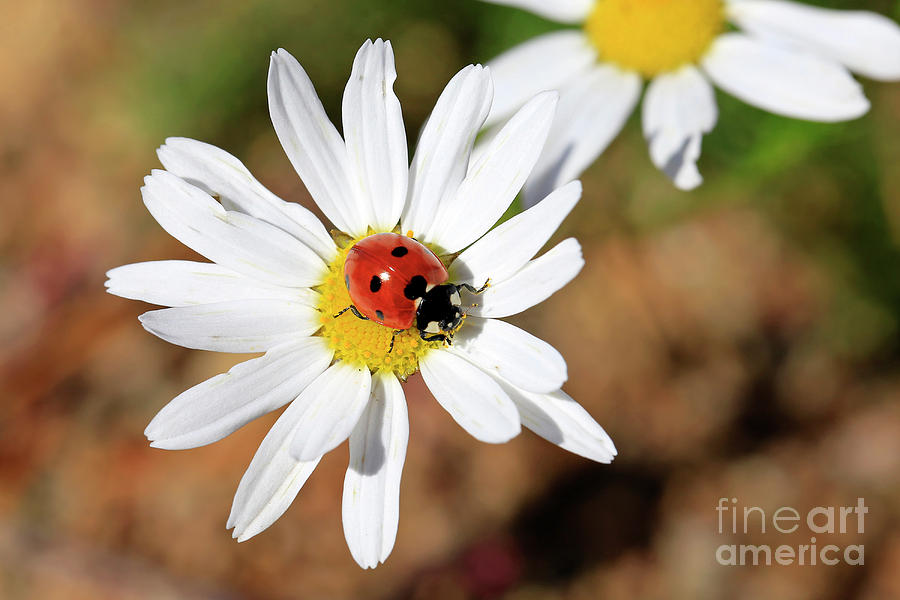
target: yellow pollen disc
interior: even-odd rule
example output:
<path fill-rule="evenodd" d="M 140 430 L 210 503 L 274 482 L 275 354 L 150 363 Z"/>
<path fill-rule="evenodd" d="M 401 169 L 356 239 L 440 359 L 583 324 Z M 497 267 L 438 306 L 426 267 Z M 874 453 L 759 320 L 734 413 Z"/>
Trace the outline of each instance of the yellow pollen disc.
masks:
<path fill-rule="evenodd" d="M 393 329 L 371 321 L 359 319 L 349 310 L 337 318 L 333 317 L 352 303 L 344 281 L 343 266 L 350 248 L 362 238 L 357 238 L 348 242 L 330 264 L 323 281 L 316 289 L 321 293 L 317 308 L 320 312 L 321 328 L 317 334 L 326 339 L 329 346 L 335 353 L 334 358 L 356 366 L 366 366 L 372 371 L 391 371 L 403 380 L 417 371 L 420 358 L 433 348 L 441 348 L 443 341 L 426 342 L 420 338 L 418 330 L 414 327 L 395 335 L 393 350 L 389 352 Z"/>
<path fill-rule="evenodd" d="M 700 60 L 716 37 L 723 31 L 725 22 L 723 0 L 597 0 L 585 24 L 586 34 L 598 51 L 601 60 L 614 63 L 623 68 L 636 71 L 648 78 Z"/>

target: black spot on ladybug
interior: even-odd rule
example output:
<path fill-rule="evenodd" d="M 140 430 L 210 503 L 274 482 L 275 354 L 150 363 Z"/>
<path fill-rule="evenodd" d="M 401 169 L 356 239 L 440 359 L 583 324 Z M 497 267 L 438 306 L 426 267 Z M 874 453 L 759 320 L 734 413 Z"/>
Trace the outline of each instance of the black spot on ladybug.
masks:
<path fill-rule="evenodd" d="M 403 246 L 397 246 L 391 251 L 391 255 L 395 257 L 401 257 L 405 256 L 408 252 L 407 248 Z"/>
<path fill-rule="evenodd" d="M 345 274 L 344 278 L 345 282 L 345 286 L 349 291 L 350 287 L 349 276 Z"/>
<path fill-rule="evenodd" d="M 376 316 L 378 320 L 383 321 L 384 319 L 384 313 L 380 310 L 376 310 Z"/>
<path fill-rule="evenodd" d="M 427 281 L 422 275 L 414 275 L 404 289 L 404 295 L 407 299 L 414 300 L 422 297 L 426 294 Z"/>
<path fill-rule="evenodd" d="M 370 289 L 373 293 L 377 293 L 381 289 L 382 285 L 382 280 L 377 275 L 373 276 L 370 282 Z"/>

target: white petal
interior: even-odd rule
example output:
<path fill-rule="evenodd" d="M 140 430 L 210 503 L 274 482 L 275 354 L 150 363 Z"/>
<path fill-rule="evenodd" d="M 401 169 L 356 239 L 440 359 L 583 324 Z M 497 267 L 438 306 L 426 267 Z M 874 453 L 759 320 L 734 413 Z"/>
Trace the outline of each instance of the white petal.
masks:
<path fill-rule="evenodd" d="M 470 298 L 478 305 L 468 309 L 468 313 L 474 316 L 497 318 L 511 316 L 542 302 L 573 279 L 584 265 L 580 246 L 574 238 L 568 238 L 540 257 L 529 262 L 513 276 L 489 288 L 479 296 Z"/>
<path fill-rule="evenodd" d="M 653 79 L 649 85 L 643 103 L 643 130 L 649 144 L 651 157 L 655 165 L 666 173 L 679 189 L 694 189 L 703 181 L 695 164 L 699 157 L 702 136 L 712 130 L 717 120 L 717 109 L 713 88 L 704 76 L 693 66 L 685 66 L 677 71 L 660 75 Z"/>
<path fill-rule="evenodd" d="M 315 378 L 327 368 L 332 358 L 332 353 L 318 336 L 274 347 L 262 357 L 238 364 L 228 371 L 193 387 L 176 397 L 155 416 L 144 432 L 153 447 L 174 450 L 192 448 L 218 441 L 254 419 L 280 407 L 292 400 Z"/>
<path fill-rule="evenodd" d="M 308 303 L 315 303 L 317 293 L 305 288 L 290 288 L 264 284 L 216 264 L 177 260 L 166 260 L 137 263 L 114 268 L 107 272 L 108 279 L 105 284 L 109 292 L 118 296 L 164 306 L 172 307 L 251 299 L 298 300 Z"/>
<path fill-rule="evenodd" d="M 162 309 L 147 312 L 140 316 L 140 321 L 146 330 L 171 343 L 194 349 L 236 353 L 264 352 L 281 344 L 311 335 L 320 327 L 319 312 L 309 305 L 298 301 L 274 300 L 238 300 L 227 302 Z"/>
<path fill-rule="evenodd" d="M 343 412 L 341 400 L 348 396 L 363 392 L 362 409 L 368 400 L 371 380 L 368 369 L 357 369 L 338 362 L 317 377 L 283 413 L 264 440 L 243 477 L 233 503 L 227 526 L 236 528 L 233 535 L 243 541 L 265 529 L 285 511 L 319 461 L 320 455 L 308 461 L 299 461 L 292 456 L 291 449 L 298 435 L 310 421 L 310 409 L 323 407 L 322 398 L 335 400 L 337 405 L 333 406 L 335 411 Z M 358 411 L 350 427 L 351 431 L 359 415 Z"/>
<path fill-rule="evenodd" d="M 552 123 L 558 96 L 557 92 L 542 92 L 518 111 L 490 142 L 478 162 L 472 166 L 454 197 L 443 199 L 426 239 L 433 241 L 448 253 L 459 251 L 483 235 L 503 214 L 517 195 L 538 159 Z"/>
<path fill-rule="evenodd" d="M 297 460 L 308 461 L 323 455 L 347 439 L 358 421 L 369 400 L 372 379 L 368 369 L 355 367 L 339 361 L 315 381 L 299 396 L 296 402 L 302 404 L 306 407 L 293 434 L 290 451 Z"/>
<path fill-rule="evenodd" d="M 486 126 L 479 134 L 476 142 L 469 157 L 468 168 L 467 174 L 472 171 L 473 166 L 478 164 L 490 144 L 499 132 L 503 124 L 502 122 L 500 125 L 496 125 L 489 127 Z"/>
<path fill-rule="evenodd" d="M 503 281 L 516 272 L 540 250 L 553 234 L 581 197 L 582 187 L 580 181 L 574 181 L 556 190 L 540 202 L 493 229 L 458 256 L 450 266 L 450 280 L 458 283 L 466 282 L 480 287 L 488 278 L 495 285 Z"/>
<path fill-rule="evenodd" d="M 594 0 L 482 0 L 489 3 L 517 7 L 554 21 L 571 24 L 579 23 L 585 20 L 590 12 Z"/>
<path fill-rule="evenodd" d="M 464 326 L 453 339 L 453 344 L 447 351 L 461 356 L 488 373 L 499 375 L 518 387 L 532 392 L 546 393 L 558 390 L 567 379 L 567 365 L 561 354 L 549 344 L 517 327 L 499 320 L 468 317 Z"/>
<path fill-rule="evenodd" d="M 488 64 L 494 82 L 495 94 L 486 125 L 492 125 L 509 116 L 539 92 L 558 89 L 584 74 L 596 61 L 596 53 L 582 31 L 562 30 L 538 36 L 514 47 L 493 59 Z"/>
<path fill-rule="evenodd" d="M 409 431 L 407 408 L 401 385 L 394 375 L 375 375 L 373 382 L 372 398 L 350 437 L 350 464 L 344 480 L 342 511 L 344 534 L 353 557 L 362 568 L 373 568 L 388 558 L 394 545 L 398 527 L 400 482 L 406 454 Z"/>
<path fill-rule="evenodd" d="M 435 398 L 459 425 L 478 440 L 489 443 L 505 443 L 520 433 L 519 416 L 514 404 L 496 382 L 488 375 L 464 359 L 443 350 L 434 350 L 421 359 L 419 365 L 424 381 Z"/>
<path fill-rule="evenodd" d="M 812 54 L 766 42 L 739 33 L 729 33 L 721 36 L 714 42 L 703 61 L 703 67 L 717 85 L 727 92 L 750 104 L 783 116 L 825 122 L 840 121 L 856 118 L 868 111 L 869 105 L 858 82 L 839 64 Z"/>
<path fill-rule="evenodd" d="M 353 235 L 363 235 L 366 230 L 365 215 L 360 200 L 351 187 L 347 172 L 345 144 L 325 112 L 312 83 L 300 64 L 284 48 L 272 53 L 268 81 L 269 111 L 276 133 L 288 157 L 313 198 L 322 211 L 340 230 Z"/>
<path fill-rule="evenodd" d="M 524 202 L 529 207 L 561 185 L 577 178 L 606 148 L 621 130 L 639 99 L 641 88 L 641 79 L 636 73 L 624 71 L 612 65 L 600 65 L 561 90 L 555 120 L 543 152 L 525 188 Z"/>
<path fill-rule="evenodd" d="M 306 462 L 296 461 L 289 453 L 291 435 L 305 407 L 295 401 L 284 411 L 263 440 L 241 480 L 235 495 L 226 528 L 234 528 L 233 536 L 242 542 L 254 536 L 267 528 L 285 512 L 319 462 L 319 458 Z"/>
<path fill-rule="evenodd" d="M 265 530 L 283 515 L 317 466 L 321 459 L 305 462 L 295 461 L 285 449 L 278 452 L 268 465 L 260 466 L 266 470 L 259 478 L 259 482 L 245 493 L 248 494 L 247 505 L 237 516 L 243 517 L 244 520 L 227 528 L 234 528 L 233 536 L 239 542 L 244 542 Z M 241 485 L 245 482 L 242 478 Z M 247 473 L 251 473 L 249 467 Z"/>
<path fill-rule="evenodd" d="M 515 404 L 520 413 L 522 424 L 542 437 L 566 450 L 595 461 L 609 464 L 618 453 L 610 437 L 582 406 L 561 390 L 546 394 L 537 394 L 520 389 L 504 381 L 499 382 Z"/>
<path fill-rule="evenodd" d="M 762 37 L 774 37 L 802 45 L 815 53 L 839 62 L 851 70 L 873 79 L 886 80 L 900 80 L 900 26 L 888 17 L 873 12 L 836 10 L 777 0 L 747 0 L 729 3 L 729 19 L 744 30 Z"/>
<path fill-rule="evenodd" d="M 467 171 L 469 158 L 476 135 L 481 128 L 490 109 L 493 90 L 489 71 L 479 65 L 469 65 L 452 78 L 440 96 L 431 115 L 423 127 L 414 157 L 410 168 L 408 197 L 402 217 L 402 232 L 413 231 L 418 237 L 429 230 L 438 206 L 448 199 L 453 198 Z"/>
<path fill-rule="evenodd" d="M 311 248 L 325 260 L 330 261 L 336 253 L 335 244 L 317 217 L 299 204 L 286 202 L 276 196 L 256 180 L 242 162 L 227 152 L 215 146 L 187 138 L 169 138 L 157 151 L 160 160 L 167 170 L 219 199 L 227 209 L 245 213 L 283 229 Z"/>
<path fill-rule="evenodd" d="M 379 39 L 374 42 L 368 41 L 358 51 L 343 97 L 343 121 L 348 159 L 348 174 L 367 210 L 367 222 L 377 231 L 389 231 L 398 223 L 406 198 L 409 169 L 406 136 L 399 102 L 393 90 L 396 75 L 392 45 Z"/>
<path fill-rule="evenodd" d="M 291 287 L 306 287 L 318 283 L 326 267 L 321 258 L 307 246 L 283 230 L 241 212 L 228 211 L 204 191 L 165 171 L 154 170 L 141 189 L 145 205 L 156 220 L 169 234 L 207 258 L 225 267 L 266 283 Z"/>

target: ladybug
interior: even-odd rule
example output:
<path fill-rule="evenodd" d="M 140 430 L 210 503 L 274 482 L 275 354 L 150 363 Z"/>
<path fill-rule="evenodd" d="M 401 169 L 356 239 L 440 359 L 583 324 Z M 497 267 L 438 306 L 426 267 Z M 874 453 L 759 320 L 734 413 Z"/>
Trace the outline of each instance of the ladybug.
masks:
<path fill-rule="evenodd" d="M 459 291 L 464 288 L 476 294 L 485 290 L 488 282 L 479 290 L 468 284 L 447 283 L 449 275 L 443 263 L 431 250 L 413 238 L 394 233 L 379 233 L 362 239 L 350 249 L 343 267 L 344 281 L 353 304 L 336 314 L 335 318 L 349 311 L 362 320 L 371 320 L 394 330 L 394 336 L 415 325 L 424 341 L 450 341 L 462 322 L 463 316 Z M 393 338 L 389 352 L 393 349 Z"/>

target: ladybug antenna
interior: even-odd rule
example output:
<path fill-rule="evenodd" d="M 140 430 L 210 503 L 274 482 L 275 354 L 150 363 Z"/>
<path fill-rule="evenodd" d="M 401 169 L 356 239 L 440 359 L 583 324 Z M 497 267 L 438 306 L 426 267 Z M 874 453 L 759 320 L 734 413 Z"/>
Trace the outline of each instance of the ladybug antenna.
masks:
<path fill-rule="evenodd" d="M 472 293 L 477 295 L 483 293 L 490 285 L 490 277 L 485 282 L 480 288 L 476 288 L 472 285 L 467 283 L 458 284 L 457 288 L 463 288 Z"/>

